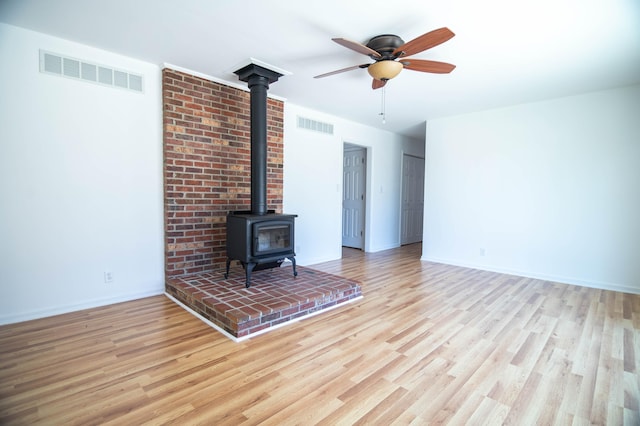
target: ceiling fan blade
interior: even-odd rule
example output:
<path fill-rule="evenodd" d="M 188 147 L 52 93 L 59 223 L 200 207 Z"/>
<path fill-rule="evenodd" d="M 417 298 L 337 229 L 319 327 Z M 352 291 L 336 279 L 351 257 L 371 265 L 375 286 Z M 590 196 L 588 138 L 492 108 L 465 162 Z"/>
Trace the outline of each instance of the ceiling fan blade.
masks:
<path fill-rule="evenodd" d="M 315 78 L 322 78 L 341 73 L 353 70 L 360 68 L 366 68 L 371 64 L 363 64 L 361 65 L 357 65 L 337 70 L 326 73 L 319 75 L 313 77 Z"/>
<path fill-rule="evenodd" d="M 375 90 L 383 87 L 386 83 L 386 81 L 379 80 L 374 78 L 372 82 L 372 89 Z"/>
<path fill-rule="evenodd" d="M 436 46 L 445 42 L 450 39 L 455 35 L 452 31 L 445 27 L 443 27 L 426 33 L 400 46 L 393 51 L 393 55 L 402 57 L 406 56 L 410 56 Z"/>
<path fill-rule="evenodd" d="M 405 69 L 423 72 L 442 74 L 450 73 L 456 67 L 455 65 L 443 62 L 427 60 L 411 59 L 407 59 L 405 60 L 399 61 L 403 64 Z"/>
<path fill-rule="evenodd" d="M 370 55 L 379 59 L 381 56 L 378 52 L 360 43 L 346 39 L 342 38 L 332 38 L 333 41 L 343 46 L 362 54 L 366 55 Z"/>

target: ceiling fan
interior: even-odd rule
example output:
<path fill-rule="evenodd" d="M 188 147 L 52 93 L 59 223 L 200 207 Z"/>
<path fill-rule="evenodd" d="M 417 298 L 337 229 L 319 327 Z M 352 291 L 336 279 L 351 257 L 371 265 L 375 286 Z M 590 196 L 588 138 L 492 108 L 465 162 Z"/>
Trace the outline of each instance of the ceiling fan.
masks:
<path fill-rule="evenodd" d="M 362 54 L 367 55 L 376 62 L 368 64 L 357 65 L 315 76 L 314 78 L 321 78 L 365 67 L 373 78 L 372 86 L 374 90 L 383 87 L 387 81 L 398 75 L 403 68 L 415 71 L 444 74 L 449 73 L 454 69 L 455 65 L 442 62 L 408 58 L 410 56 L 439 45 L 451 39 L 455 35 L 449 28 L 444 27 L 426 33 L 406 43 L 397 35 L 384 34 L 371 38 L 366 45 L 342 38 L 332 38 L 334 42 Z"/>

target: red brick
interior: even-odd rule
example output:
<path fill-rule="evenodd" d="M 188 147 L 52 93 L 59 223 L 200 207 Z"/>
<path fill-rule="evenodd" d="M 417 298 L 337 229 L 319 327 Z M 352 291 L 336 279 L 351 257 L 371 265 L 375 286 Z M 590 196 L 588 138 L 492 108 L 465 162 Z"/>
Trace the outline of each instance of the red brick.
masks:
<path fill-rule="evenodd" d="M 163 94 L 165 209 L 165 244 L 179 245 L 178 251 L 167 251 L 165 266 L 167 276 L 175 276 L 223 269 L 226 258 L 225 247 L 225 229 L 226 215 L 229 211 L 247 209 L 250 204 L 249 186 L 250 178 L 250 96 L 248 92 L 176 71 L 165 69 L 163 73 Z M 268 160 L 268 177 L 267 200 L 271 209 L 282 212 L 283 152 L 283 122 L 284 106 L 281 101 L 269 98 L 267 102 Z M 189 256 L 193 250 L 197 251 L 198 256 Z"/>

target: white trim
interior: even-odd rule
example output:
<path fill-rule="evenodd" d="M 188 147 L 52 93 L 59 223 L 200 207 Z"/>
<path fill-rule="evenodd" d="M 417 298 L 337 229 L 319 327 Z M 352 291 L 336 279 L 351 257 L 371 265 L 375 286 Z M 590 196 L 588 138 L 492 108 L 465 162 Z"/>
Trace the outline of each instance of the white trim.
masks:
<path fill-rule="evenodd" d="M 251 90 L 245 85 L 240 84 L 236 82 L 232 82 L 225 80 L 209 75 L 195 71 L 175 65 L 168 63 L 163 63 L 162 67 L 185 73 L 190 75 L 208 80 L 217 83 L 232 87 L 247 92 Z M 285 102 L 286 98 L 269 94 L 267 94 L 268 97 L 274 99 L 279 100 Z"/>
<path fill-rule="evenodd" d="M 231 68 L 224 71 L 230 72 L 234 72 L 251 64 L 257 65 L 261 67 L 280 74 L 284 76 L 292 75 L 292 72 L 283 69 L 267 63 L 252 57 L 250 57 L 237 64 Z"/>
<path fill-rule="evenodd" d="M 512 275 L 529 278 L 555 282 L 563 284 L 574 285 L 604 290 L 608 290 L 633 294 L 640 294 L 640 289 L 631 286 L 620 284 L 591 281 L 587 281 L 575 278 L 562 276 L 551 275 L 511 269 L 464 262 L 459 261 L 428 256 L 422 256 L 420 260 L 451 265 Z"/>
<path fill-rule="evenodd" d="M 207 319 L 203 317 L 188 306 L 178 300 L 166 292 L 165 291 L 164 295 L 175 303 L 200 320 L 224 335 L 233 341 L 237 343 L 241 341 L 241 340 L 232 335 L 214 323 Z"/>
<path fill-rule="evenodd" d="M 393 249 L 401 247 L 400 241 L 396 241 L 385 245 L 370 248 L 370 253 L 374 253 Z"/>
<path fill-rule="evenodd" d="M 232 335 L 209 320 L 203 317 L 184 304 L 165 292 L 165 296 L 205 323 L 223 334 L 234 342 L 239 343 L 265 333 L 299 321 L 305 319 L 312 317 L 321 313 L 324 313 L 339 307 L 346 305 L 363 298 L 363 295 L 324 309 L 318 310 L 306 315 L 295 318 L 278 324 L 248 335 L 239 338 Z"/>
<path fill-rule="evenodd" d="M 49 317 L 83 310 L 105 306 L 118 303 L 126 302 L 149 297 L 161 295 L 164 291 L 164 285 L 162 289 L 137 293 L 104 299 L 97 299 L 90 301 L 72 305 L 61 306 L 53 308 L 40 310 L 14 315 L 0 317 L 0 325 L 10 324 Z"/>

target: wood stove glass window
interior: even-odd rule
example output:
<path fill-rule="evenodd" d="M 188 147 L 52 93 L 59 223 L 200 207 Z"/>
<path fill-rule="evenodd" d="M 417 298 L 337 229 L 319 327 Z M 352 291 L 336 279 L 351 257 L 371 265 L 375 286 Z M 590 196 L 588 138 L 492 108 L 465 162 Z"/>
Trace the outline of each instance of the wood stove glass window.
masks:
<path fill-rule="evenodd" d="M 254 246 L 255 256 L 265 254 L 289 251 L 291 247 L 291 223 L 273 224 L 274 223 L 265 224 L 258 224 L 253 225 L 255 226 L 255 248 Z"/>

